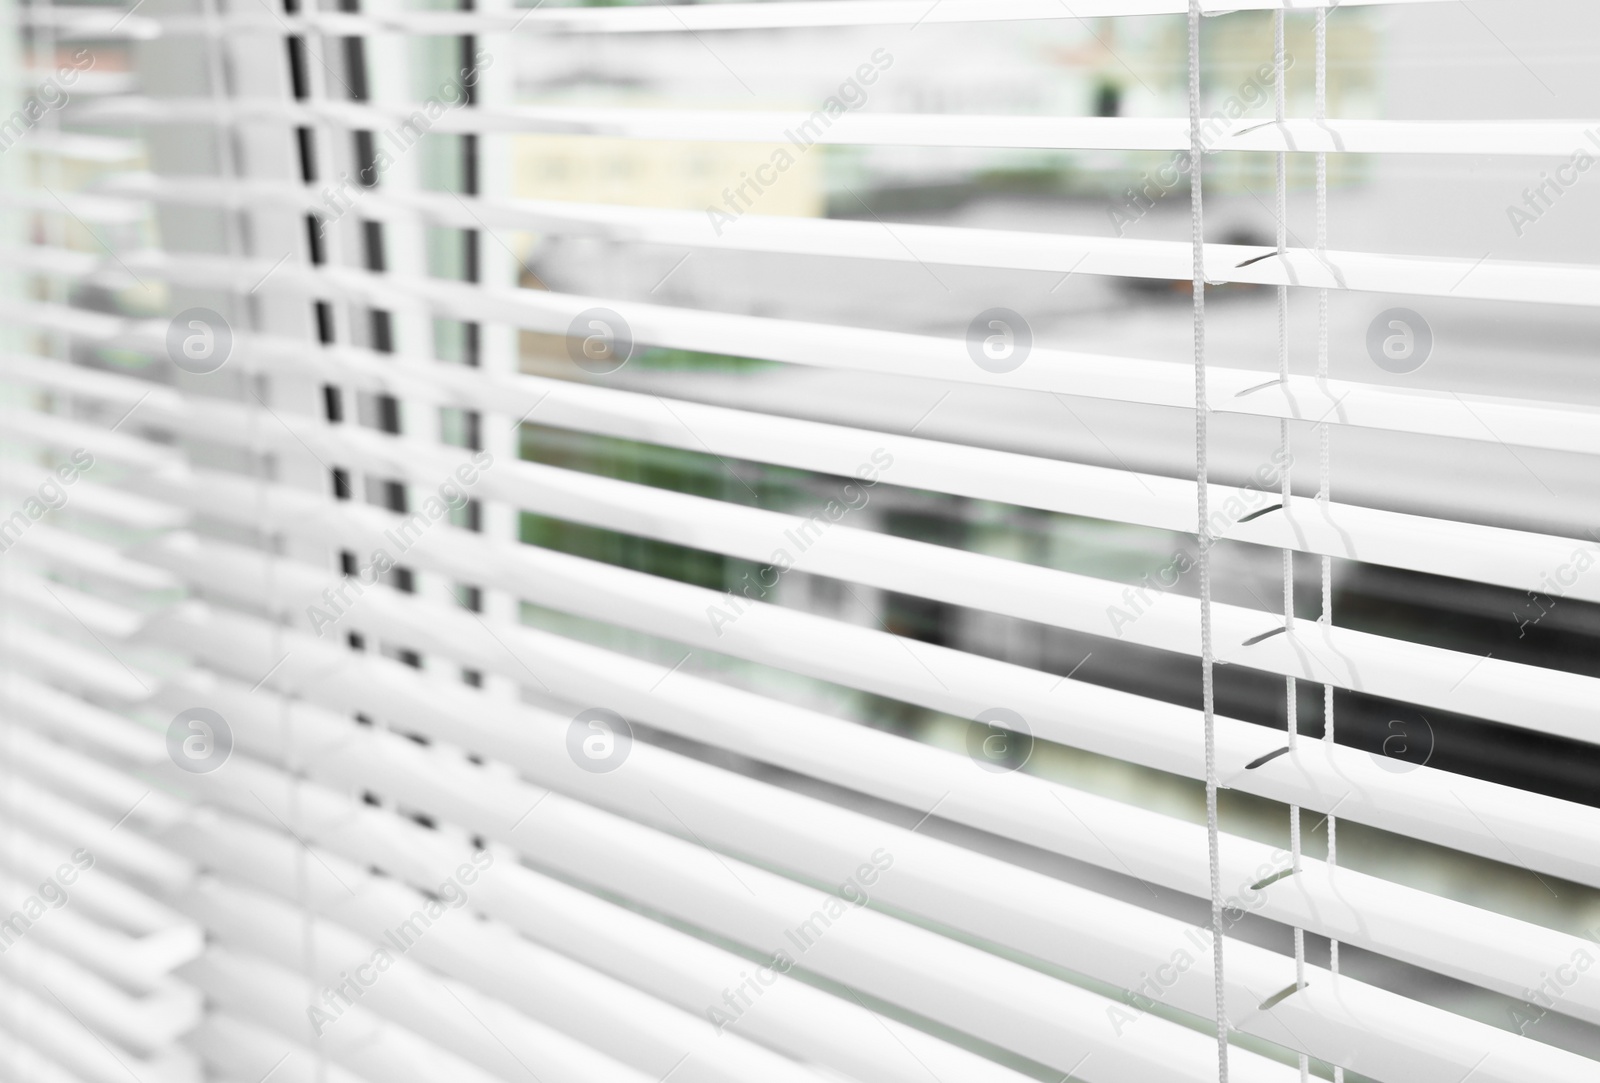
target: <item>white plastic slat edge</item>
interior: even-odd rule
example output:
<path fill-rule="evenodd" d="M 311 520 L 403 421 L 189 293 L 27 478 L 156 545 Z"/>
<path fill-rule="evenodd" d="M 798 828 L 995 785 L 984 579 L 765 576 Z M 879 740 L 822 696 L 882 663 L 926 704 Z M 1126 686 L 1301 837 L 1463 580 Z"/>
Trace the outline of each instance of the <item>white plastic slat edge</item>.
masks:
<path fill-rule="evenodd" d="M 799 131 L 808 145 L 905 146 L 1152 151 L 1188 151 L 1188 121 L 1177 117 L 1102 117 L 940 114 L 845 113 L 820 132 L 806 126 L 813 115 L 802 111 L 776 112 L 530 105 L 446 113 L 431 123 L 430 132 L 498 132 L 582 135 L 659 140 L 783 143 Z M 1252 119 L 1217 121 L 1207 152 L 1273 152 L 1570 157 L 1594 126 L 1594 121 L 1562 120 L 1476 121 L 1315 120 L 1296 118 L 1266 125 Z M 204 98 L 148 98 L 122 96 L 75 109 L 75 114 L 91 120 L 149 124 L 234 123 L 267 120 L 291 124 L 336 123 L 354 128 L 384 130 L 408 119 L 422 104 L 393 106 L 327 100 L 305 103 L 269 98 L 235 98 L 223 103 Z M 111 190 L 130 190 L 123 184 L 113 183 Z M 270 186 L 256 181 L 252 190 Z"/>

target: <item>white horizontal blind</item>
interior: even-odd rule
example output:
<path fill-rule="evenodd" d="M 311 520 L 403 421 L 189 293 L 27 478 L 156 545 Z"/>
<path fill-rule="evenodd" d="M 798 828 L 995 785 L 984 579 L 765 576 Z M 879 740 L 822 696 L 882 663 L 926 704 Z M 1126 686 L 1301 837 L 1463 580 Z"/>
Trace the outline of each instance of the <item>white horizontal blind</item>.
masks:
<path fill-rule="evenodd" d="M 1329 178 L 1366 155 L 1546 163 L 1600 130 L 1591 120 L 1329 118 L 1331 8 L 1438 8 L 1427 0 L 1318 5 L 1267 0 L 853 0 L 604 7 L 146 0 L 127 9 L 28 3 L 7 12 L 27 96 L 5 147 L 4 446 L 5 815 L 0 926 L 0 1078 L 23 1080 L 945 1081 L 1374 1079 L 1402 1083 L 1593 1080 L 1600 1009 L 1600 786 L 1561 773 L 1595 764 L 1600 679 L 1557 653 L 1496 658 L 1437 631 L 1334 612 L 1336 583 L 1359 578 L 1399 608 L 1426 584 L 1533 602 L 1513 620 L 1590 621 L 1600 592 L 1584 510 L 1426 470 L 1408 482 L 1367 437 L 1464 457 L 1499 452 L 1591 476 L 1600 418 L 1583 396 L 1331 376 L 1330 303 L 1359 292 L 1586 315 L 1600 297 L 1597 265 L 1334 248 Z M 628 200 L 542 195 L 530 181 L 557 139 L 769 148 L 811 125 L 810 143 L 865 151 L 1151 153 L 1196 178 L 1268 155 L 1274 239 L 1219 237 L 1207 181 L 1191 186 L 1193 242 L 882 217 L 848 183 L 844 214 L 773 214 L 743 186 L 706 211 L 656 205 L 649 180 Z M 995 36 L 1011 23 L 1091 27 L 1087 41 L 1157 16 L 1192 50 L 1189 117 L 780 108 L 745 100 L 725 48 L 791 65 L 784 34 L 809 34 L 804 63 L 842 66 L 858 27 Z M 1175 284 L 1194 301 L 1194 347 L 1123 356 L 1067 334 L 1042 343 L 1008 306 L 945 334 L 828 317 L 862 267 L 887 307 L 905 279 Z M 728 75 L 722 103 L 530 100 L 521 88 L 582 53 L 596 69 L 657 50 Z M 1215 17 L 1261 12 L 1272 115 L 1213 115 L 1203 59 Z M 1181 411 L 1197 449 L 1125 463 L 1074 411 Z M 700 304 L 671 281 L 708 258 L 724 269 L 786 268 L 821 304 L 737 308 L 734 280 Z M 1264 373 L 1218 325 L 1247 286 L 1273 289 L 1280 338 Z M 1419 345 L 1404 311 L 1378 328 L 1374 355 L 1402 368 Z M 1507 764 L 1410 755 L 1423 738 L 1487 747 Z M 1295 116 L 1283 64 L 1288 39 L 1316 42 L 1294 77 L 1311 107 Z M 1002 404 L 965 429 L 937 412 L 951 399 Z M 1180 549 L 1142 580 L 1127 558 L 1176 536 Z M 883 49 L 846 73 L 870 86 L 895 60 Z M 1514 877 L 1551 892 L 1553 905 L 1490 888 Z M 1039 433 L 1019 421 L 1034 403 L 1062 411 Z"/>

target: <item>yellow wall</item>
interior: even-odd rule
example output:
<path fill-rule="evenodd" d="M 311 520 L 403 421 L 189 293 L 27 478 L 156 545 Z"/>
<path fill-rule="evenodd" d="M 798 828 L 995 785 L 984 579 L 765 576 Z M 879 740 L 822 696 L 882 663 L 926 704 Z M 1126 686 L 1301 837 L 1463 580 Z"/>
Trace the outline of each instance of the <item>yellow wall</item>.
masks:
<path fill-rule="evenodd" d="M 777 144 L 673 142 L 573 135 L 533 135 L 519 137 L 515 143 L 513 192 L 518 198 L 625 204 L 696 210 L 723 205 L 723 190 L 740 185 L 741 176 L 770 161 Z M 795 157 L 795 163 L 758 197 L 749 212 L 762 215 L 821 216 L 824 204 L 820 147 L 801 153 L 786 144 L 782 145 Z"/>

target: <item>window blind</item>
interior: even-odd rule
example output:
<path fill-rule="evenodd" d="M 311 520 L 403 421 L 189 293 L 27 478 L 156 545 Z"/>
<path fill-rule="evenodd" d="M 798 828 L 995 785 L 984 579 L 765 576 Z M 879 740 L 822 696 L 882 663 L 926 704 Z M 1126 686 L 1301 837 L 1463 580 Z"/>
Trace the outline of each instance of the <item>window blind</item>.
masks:
<path fill-rule="evenodd" d="M 1450 100 L 1440 119 L 1382 115 L 1384 74 L 1475 54 L 1445 30 L 1484 31 L 1508 53 L 1484 69 L 1514 101 L 1528 34 L 1497 35 L 1508 8 L 1417 0 L 814 0 L 637 5 L 146 0 L 128 7 L 39 1 L 7 6 L 11 115 L 0 117 L 6 340 L 0 364 L 5 822 L 0 831 L 0 1078 L 35 1081 L 973 1081 L 1377 1080 L 1398 1083 L 1592 1081 L 1600 1055 L 1600 742 L 1595 504 L 1600 401 L 1565 341 L 1590 341 L 1600 270 L 1551 225 L 1547 248 L 1462 245 L 1474 222 L 1447 194 L 1513 171 L 1512 233 L 1578 206 L 1599 122 Z M 1450 244 L 1398 223 L 1419 197 L 1412 170 L 1430 170 Z M 1572 51 L 1600 42 L 1589 23 L 1572 14 Z"/>

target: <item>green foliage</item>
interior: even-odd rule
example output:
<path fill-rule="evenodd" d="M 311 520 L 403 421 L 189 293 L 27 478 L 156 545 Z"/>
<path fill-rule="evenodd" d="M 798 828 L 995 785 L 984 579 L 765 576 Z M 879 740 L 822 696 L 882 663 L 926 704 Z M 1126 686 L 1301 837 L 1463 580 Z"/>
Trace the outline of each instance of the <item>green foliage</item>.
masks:
<path fill-rule="evenodd" d="M 678 349 L 655 347 L 646 347 L 633 359 L 632 364 L 638 368 L 656 371 L 682 371 L 747 373 L 777 367 L 775 362 L 749 358 Z"/>

